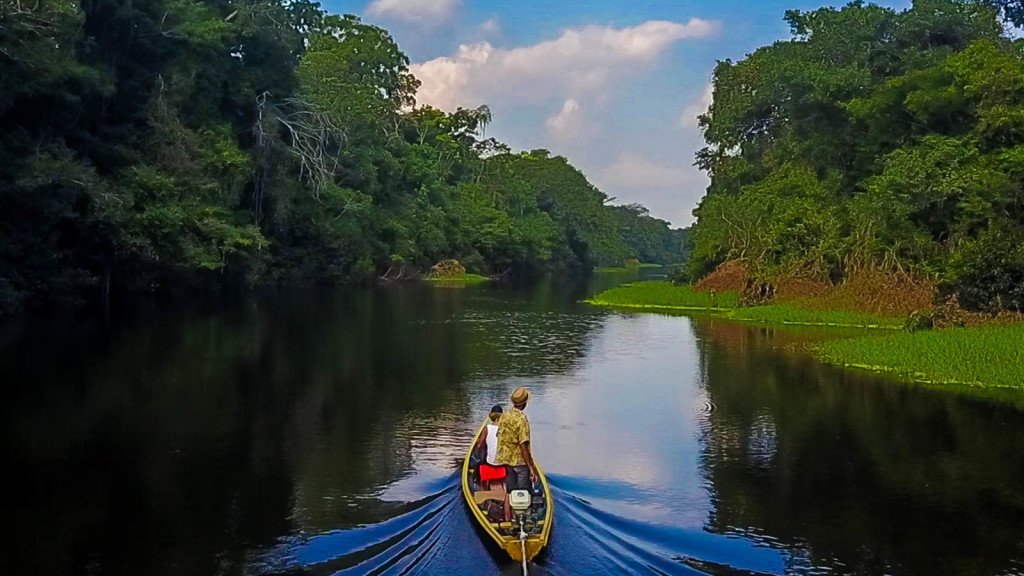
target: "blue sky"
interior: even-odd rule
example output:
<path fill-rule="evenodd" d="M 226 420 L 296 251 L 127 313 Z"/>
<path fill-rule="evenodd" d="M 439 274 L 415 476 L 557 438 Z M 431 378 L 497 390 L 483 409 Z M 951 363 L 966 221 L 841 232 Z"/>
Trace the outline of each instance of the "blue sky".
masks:
<path fill-rule="evenodd" d="M 331 12 L 356 14 L 390 30 L 413 63 L 412 70 L 423 83 L 418 100 L 451 111 L 457 106 L 490 105 L 495 118 L 487 133 L 518 149 L 546 148 L 565 156 L 618 203 L 641 202 L 655 215 L 681 227 L 693 222 L 691 212 L 706 188 L 707 177 L 692 166 L 694 153 L 704 145 L 694 117 L 707 109 L 710 75 L 717 60 L 738 59 L 759 47 L 789 36 L 783 16 L 787 9 L 812 10 L 826 3 L 795 0 L 749 0 L 621 2 L 606 0 L 324 0 L 324 7 Z M 900 9 L 909 7 L 909 0 L 876 2 Z"/>

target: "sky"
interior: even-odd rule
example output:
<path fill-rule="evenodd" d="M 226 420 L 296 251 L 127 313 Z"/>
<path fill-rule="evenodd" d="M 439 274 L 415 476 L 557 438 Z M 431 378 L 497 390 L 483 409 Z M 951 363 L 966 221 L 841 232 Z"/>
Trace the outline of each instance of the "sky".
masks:
<path fill-rule="evenodd" d="M 618 204 L 640 202 L 655 216 L 682 227 L 693 223 L 692 211 L 703 195 L 708 181 L 705 174 L 693 166 L 695 152 L 705 145 L 695 117 L 706 110 L 711 98 L 710 79 L 717 60 L 738 60 L 759 47 L 790 36 L 782 15 L 789 9 L 812 10 L 823 5 L 842 4 L 800 0 L 652 0 L 648 1 L 568 0 L 322 0 L 329 12 L 360 15 L 365 21 L 388 29 L 412 62 L 411 70 L 422 83 L 416 100 L 445 110 L 488 104 L 494 118 L 486 133 L 518 150 L 545 148 L 565 157 Z M 875 2 L 900 9 L 909 7 L 909 0 Z"/>

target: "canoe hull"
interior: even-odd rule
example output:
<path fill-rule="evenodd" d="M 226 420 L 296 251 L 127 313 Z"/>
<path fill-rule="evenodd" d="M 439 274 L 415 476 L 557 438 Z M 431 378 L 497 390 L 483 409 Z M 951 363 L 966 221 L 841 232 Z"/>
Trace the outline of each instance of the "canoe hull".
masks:
<path fill-rule="evenodd" d="M 519 539 L 500 534 L 495 525 L 490 523 L 474 501 L 470 471 L 470 460 L 474 449 L 480 436 L 486 429 L 486 422 L 477 433 L 464 460 L 461 472 L 461 482 L 464 499 L 473 517 L 487 535 L 489 539 L 493 541 L 514 560 L 520 563 L 523 559 L 523 547 Z M 552 527 L 554 503 L 552 499 L 549 485 L 546 477 L 539 465 L 535 463 L 539 481 L 542 487 L 545 499 L 546 507 L 542 530 L 539 534 L 530 535 L 526 540 L 525 550 L 527 562 L 532 560 L 546 547 L 549 541 Z"/>

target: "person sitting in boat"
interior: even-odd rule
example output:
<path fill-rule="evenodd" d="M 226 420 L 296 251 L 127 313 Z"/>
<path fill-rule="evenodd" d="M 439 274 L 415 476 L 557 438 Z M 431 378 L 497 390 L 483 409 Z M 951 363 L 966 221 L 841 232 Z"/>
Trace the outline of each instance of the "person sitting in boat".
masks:
<path fill-rule="evenodd" d="M 505 467 L 498 465 L 497 459 L 498 445 L 498 423 L 504 411 L 500 404 L 492 407 L 489 416 L 489 421 L 486 426 L 486 434 L 481 434 L 477 448 L 486 454 L 485 461 L 479 464 L 478 471 L 481 487 L 485 490 L 491 490 L 498 481 L 504 481 L 506 477 L 506 471 Z M 499 490 L 504 488 L 504 483 L 498 483 Z"/>
<path fill-rule="evenodd" d="M 524 387 L 518 387 L 511 396 L 512 409 L 502 414 L 498 424 L 498 444 L 497 463 L 508 467 L 506 486 L 508 491 L 519 490 L 531 490 L 538 477 L 530 449 L 530 427 L 528 419 L 524 412 L 529 398 L 529 391 Z M 506 516 L 510 518 L 511 512 L 506 499 Z"/>

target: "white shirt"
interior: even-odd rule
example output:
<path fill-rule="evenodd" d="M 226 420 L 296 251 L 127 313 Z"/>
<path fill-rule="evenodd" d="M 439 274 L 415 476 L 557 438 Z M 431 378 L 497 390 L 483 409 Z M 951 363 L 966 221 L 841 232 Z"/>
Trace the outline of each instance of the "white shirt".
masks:
<path fill-rule="evenodd" d="M 497 465 L 496 459 L 498 447 L 498 440 L 497 435 L 498 429 L 498 425 L 494 424 L 487 424 L 487 432 L 486 441 L 487 453 L 486 460 L 489 465 Z"/>

